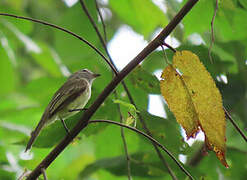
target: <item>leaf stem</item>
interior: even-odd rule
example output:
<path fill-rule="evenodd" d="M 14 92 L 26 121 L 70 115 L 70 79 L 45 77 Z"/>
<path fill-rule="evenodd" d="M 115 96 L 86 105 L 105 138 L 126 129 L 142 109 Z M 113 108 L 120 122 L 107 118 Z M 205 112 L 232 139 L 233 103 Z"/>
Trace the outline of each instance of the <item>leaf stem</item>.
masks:
<path fill-rule="evenodd" d="M 210 46 L 208 51 L 208 55 L 211 62 L 212 64 L 213 62 L 213 61 L 211 53 L 213 45 L 215 40 L 214 29 L 214 23 L 216 16 L 218 8 L 218 0 L 216 0 L 215 5 L 214 13 L 211 21 L 211 39 Z"/>
<path fill-rule="evenodd" d="M 162 46 L 163 45 L 167 47 L 175 53 L 176 51 L 177 50 L 168 44 L 164 42 L 162 42 Z"/>
<path fill-rule="evenodd" d="M 123 143 L 125 153 L 127 164 L 128 180 L 131 180 L 131 168 L 130 163 L 131 165 L 130 156 L 128 152 L 128 149 L 126 140 L 124 130 L 122 126 L 121 129 L 121 135 Z M 123 116 L 121 111 L 120 104 L 117 104 L 117 108 L 120 116 L 120 123 L 123 124 Z M 118 99 L 118 95 L 116 91 L 114 91 L 115 97 L 117 99 Z"/>

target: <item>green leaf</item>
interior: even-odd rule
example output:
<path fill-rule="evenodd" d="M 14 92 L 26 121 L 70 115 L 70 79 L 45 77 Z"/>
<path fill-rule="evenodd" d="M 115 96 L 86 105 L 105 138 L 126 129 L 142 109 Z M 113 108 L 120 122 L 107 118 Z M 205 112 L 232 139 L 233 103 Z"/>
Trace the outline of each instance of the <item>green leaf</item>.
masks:
<path fill-rule="evenodd" d="M 37 102 L 43 106 L 41 107 L 45 107 L 48 104 L 52 97 L 55 93 L 58 88 L 62 86 L 62 84 L 65 82 L 65 78 L 51 78 L 43 77 L 45 78 L 40 78 L 30 81 L 27 85 L 22 87 L 21 89 L 23 94 L 24 94 Z"/>
<path fill-rule="evenodd" d="M 33 29 L 33 23 L 29 21 L 21 20 L 21 21 L 15 18 L 5 17 L 1 16 L 1 19 L 0 24 L 3 23 L 5 27 L 6 23 L 9 23 L 16 27 L 19 31 L 25 34 L 29 34 Z M 6 4 L 2 3 L 1 2 L 0 11 L 2 12 L 11 14 L 20 15 L 27 16 L 27 13 L 20 10 L 15 9 L 11 7 L 6 6 Z M 15 5 L 17 5 L 16 3 L 15 1 Z"/>
<path fill-rule="evenodd" d="M 55 52 L 51 52 L 55 50 L 53 50 L 48 47 L 45 43 L 40 42 L 36 44 L 39 46 L 40 50 L 40 52 L 31 52 L 31 54 L 35 61 L 42 67 L 50 74 L 55 77 L 60 77 L 62 75 L 59 66 L 59 62 L 55 62 L 58 61 L 54 58 L 56 58 L 54 55 Z"/>
<path fill-rule="evenodd" d="M 203 63 L 207 68 L 207 69 L 214 78 L 216 78 L 216 76 L 220 74 L 224 74 L 227 72 L 232 73 L 236 73 L 238 70 L 238 65 L 235 57 L 228 51 L 225 50 L 228 44 L 223 43 L 226 45 L 222 47 L 221 43 L 216 45 L 215 50 L 213 50 L 211 54 L 213 60 L 213 64 L 211 62 L 208 55 L 208 49 L 206 46 L 200 45 L 195 45 L 187 44 L 181 45 L 179 48 L 175 49 L 179 51 L 184 50 L 188 50 L 192 51 L 197 54 Z M 164 55 L 162 51 L 158 51 L 160 52 L 155 52 L 150 55 L 143 63 L 142 66 L 145 70 L 153 72 L 157 70 L 161 69 L 167 66 L 166 60 L 164 59 Z M 170 63 L 174 54 L 171 50 L 167 49 L 165 52 L 167 58 Z"/>
<path fill-rule="evenodd" d="M 84 154 L 80 155 L 82 153 L 78 153 L 79 157 L 74 157 L 76 158 L 72 159 L 72 162 L 67 163 L 65 168 L 60 172 L 62 172 L 59 176 L 61 177 L 59 178 L 70 179 L 77 179 L 77 177 L 81 171 L 83 169 L 89 164 L 90 164 L 94 161 L 94 157 L 92 155 L 88 154 Z M 76 155 L 78 150 L 80 151 L 80 149 L 78 148 L 84 148 L 82 145 L 81 147 L 76 147 L 77 151 L 74 152 Z M 72 151 L 71 153 L 73 153 Z"/>
<path fill-rule="evenodd" d="M 67 135 L 67 133 L 64 128 L 61 122 L 62 121 L 57 121 L 50 125 L 49 125 L 42 130 L 40 134 L 35 141 L 33 145 L 33 147 L 44 148 L 52 147 L 53 146 L 59 142 L 63 138 Z M 82 112 L 80 113 L 78 113 L 72 117 L 66 120 L 65 122 L 68 129 L 72 129 L 78 121 L 80 118 L 82 114 Z M 26 141 L 25 144 L 26 144 L 29 137 L 25 139 L 27 140 Z"/>
<path fill-rule="evenodd" d="M 30 98 L 24 95 L 25 94 L 17 93 L 10 93 L 12 94 L 8 94 L 8 96 L 2 97 L 0 103 L 0 115 L 3 116 L 5 114 L 9 113 L 11 111 L 19 111 L 21 109 L 26 109 L 34 107 L 36 107 L 38 104 Z"/>
<path fill-rule="evenodd" d="M 117 99 L 112 101 L 115 103 L 117 103 L 126 107 L 135 111 L 136 112 L 137 112 L 136 108 L 133 104 L 129 103 L 127 103 L 127 102 Z"/>
<path fill-rule="evenodd" d="M 168 65 L 165 59 L 164 58 L 163 52 L 161 51 L 155 51 L 151 53 L 145 60 L 142 64 L 143 69 L 147 70 L 145 71 L 153 72 L 157 70 L 162 70 L 162 68 L 167 66 Z M 167 54 L 167 51 L 166 52 Z"/>
<path fill-rule="evenodd" d="M 16 178 L 16 177 L 15 173 L 7 171 L 6 171 L 1 168 L 0 171 L 0 178 L 6 180 L 12 180 Z"/>
<path fill-rule="evenodd" d="M 137 116 L 137 114 L 135 113 L 139 112 L 133 104 L 129 103 L 126 102 L 118 99 L 117 100 L 113 100 L 114 103 L 117 103 L 121 105 L 126 107 L 128 111 L 128 117 L 124 120 L 124 124 L 129 125 L 131 125 L 133 122 L 135 126 L 136 123 L 134 123 Z"/>
<path fill-rule="evenodd" d="M 165 175 L 165 173 L 158 159 L 157 158 L 153 158 L 152 153 L 148 152 L 139 152 L 134 154 L 130 154 L 132 160 L 134 161 L 131 161 L 131 176 L 148 177 L 160 177 Z M 118 157 L 105 158 L 97 161 L 89 165 L 80 173 L 79 177 L 81 178 L 85 178 L 90 176 L 91 174 L 100 169 L 104 169 L 110 172 L 115 175 L 120 176 L 126 175 L 127 171 L 127 167 L 126 164 L 127 164 L 125 156 L 116 156 Z"/>
<path fill-rule="evenodd" d="M 185 31 L 185 36 L 191 35 L 193 33 L 202 33 L 210 29 L 210 24 L 213 14 L 214 7 L 212 1 L 210 0 L 202 0 L 198 1 L 191 11 L 191 12 L 188 13 L 183 20 L 184 27 Z M 186 2 L 188 1 L 183 1 L 183 6 Z M 204 10 L 207 9 L 206 11 Z"/>
<path fill-rule="evenodd" d="M 147 92 L 147 93 L 154 94 L 158 94 L 160 93 L 159 82 L 155 75 L 153 75 L 147 71 L 145 70 L 140 66 L 139 66 L 135 68 L 129 76 L 130 80 L 135 88 L 138 88 L 143 90 Z"/>
<path fill-rule="evenodd" d="M 148 92 L 142 88 L 137 88 L 136 85 L 133 84 L 130 76 L 127 77 L 125 81 L 132 97 L 133 98 L 136 105 L 136 107 L 142 107 L 144 109 L 148 107 L 148 98 L 149 92 Z M 123 92 L 120 92 L 120 94 L 123 94 L 126 99 L 124 100 L 127 101 L 129 100 L 127 95 L 125 91 L 121 91 Z"/>
<path fill-rule="evenodd" d="M 145 38 L 149 37 L 154 30 L 159 27 L 163 27 L 168 23 L 167 19 L 162 11 L 155 5 L 153 3 L 151 0 L 120 0 L 116 1 L 114 0 L 110 0 L 110 5 L 114 13 L 122 20 L 127 24 L 129 25 L 137 32 L 144 35 Z"/>
<path fill-rule="evenodd" d="M 29 51 L 39 52 L 40 50 L 36 43 L 32 40 L 32 38 L 24 33 L 20 30 L 19 29 L 16 25 L 7 21 L 3 21 L 4 31 L 6 28 L 6 34 L 8 35 L 8 39 L 9 39 L 14 42 L 9 43 L 15 48 L 17 45 L 21 44 L 22 47 L 24 45 L 26 50 Z M 12 32 L 11 36 L 9 35 L 10 33 L 8 32 Z M 17 39 L 18 41 L 15 40 Z"/>
<path fill-rule="evenodd" d="M 216 35 L 217 38 L 221 38 L 223 41 L 238 40 L 245 39 L 247 36 L 245 32 L 245 30 L 247 27 L 245 21 L 247 17 L 247 12 L 244 10 L 236 8 L 234 9 L 226 8 L 224 9 L 220 9 L 218 13 L 218 15 L 215 22 L 216 29 L 218 33 Z M 241 23 L 241 27 L 240 25 Z"/>
<path fill-rule="evenodd" d="M 0 91 L 0 96 L 8 93 L 15 90 L 17 83 L 17 75 L 14 66 L 11 62 L 11 61 L 8 56 L 1 43 L 0 45 L 0 55 L 1 53 L 0 60 L 0 82 L 1 86 Z"/>
<path fill-rule="evenodd" d="M 70 65 L 75 63 L 76 61 L 81 63 L 80 65 L 82 66 L 83 61 L 95 61 L 96 57 L 95 56 L 95 51 L 91 49 L 88 45 L 74 37 L 71 36 L 63 32 L 59 31 L 55 31 L 55 46 L 58 53 L 61 56 L 65 63 Z M 72 7 L 67 9 L 64 14 L 60 17 L 60 21 L 59 25 L 68 29 L 81 36 L 93 44 L 97 44 L 99 41 L 97 36 L 88 18 L 82 10 L 80 3 L 78 3 Z M 96 21 L 97 21 L 96 11 L 94 1 L 85 1 L 87 7 L 90 13 Z"/>
<path fill-rule="evenodd" d="M 155 139 L 165 146 L 168 150 L 172 151 L 173 154 L 177 154 L 181 153 L 184 149 L 185 148 L 182 148 L 184 143 L 181 141 L 182 137 L 180 132 L 180 128 L 177 123 L 175 119 L 166 119 L 156 116 L 153 115 L 143 110 L 140 112 L 141 116 L 144 120 L 147 125 L 148 128 L 152 134 Z M 143 131 L 144 130 L 142 127 L 141 122 L 137 122 L 137 128 Z M 150 145 L 150 142 L 147 143 Z M 142 149 L 142 145 L 140 148 Z"/>
<path fill-rule="evenodd" d="M 247 37 L 245 30 L 247 26 L 245 22 L 247 16 L 247 12 L 242 9 L 237 8 L 237 3 L 233 1 L 229 0 L 225 0 L 221 3 L 219 3 L 219 7 L 217 13 L 214 24 L 215 36 L 218 39 L 222 41 L 238 40 L 243 39 Z M 189 14 L 185 17 L 183 21 L 185 26 L 185 35 L 187 36 L 193 33 L 199 33 L 201 34 L 206 32 L 210 32 L 211 27 L 210 24 L 212 20 L 214 12 L 215 5 L 215 1 L 209 0 L 200 0 L 195 6 Z M 192 27 L 191 23 L 195 23 Z M 204 10 L 207 9 L 207 11 Z M 200 14 L 200 16 L 197 15 Z"/>
<path fill-rule="evenodd" d="M 240 179 L 244 179 L 246 174 L 246 168 L 241 167 L 241 165 L 245 164 L 246 158 L 246 152 L 244 151 L 239 151 L 233 148 L 228 148 L 227 159 L 229 163 L 230 167 L 231 168 L 226 169 L 226 168 L 218 164 L 216 158 L 212 152 L 207 155 L 208 156 L 203 156 L 203 154 L 201 154 L 202 158 L 195 167 L 203 174 L 205 179 L 219 179 L 220 177 L 233 179 L 235 178 Z M 209 163 L 211 168 L 208 168 Z M 202 172 L 207 172 L 208 173 L 204 173 Z"/>
<path fill-rule="evenodd" d="M 12 123 L 10 123 L 6 121 L 0 121 L 0 135 L 1 137 L 5 137 L 2 141 L 2 143 L 6 146 L 20 145 L 20 144 L 23 145 L 23 139 L 27 136 L 28 130 L 25 126 Z M 8 134 L 8 136 L 5 135 Z"/>
<path fill-rule="evenodd" d="M 239 0 L 240 4 L 246 9 L 247 9 L 247 2 L 244 0 Z"/>

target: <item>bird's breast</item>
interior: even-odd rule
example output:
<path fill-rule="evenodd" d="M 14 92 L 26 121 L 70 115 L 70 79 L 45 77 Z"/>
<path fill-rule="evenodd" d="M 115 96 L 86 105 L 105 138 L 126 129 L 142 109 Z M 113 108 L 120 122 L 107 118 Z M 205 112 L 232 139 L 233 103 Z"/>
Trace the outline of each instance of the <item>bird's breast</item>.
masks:
<path fill-rule="evenodd" d="M 67 107 L 63 109 L 63 110 L 58 113 L 58 117 L 59 116 L 64 119 L 66 119 L 75 114 L 79 112 L 80 111 L 76 111 L 70 112 L 70 110 L 76 109 L 80 109 L 84 108 L 90 98 L 91 94 L 91 89 L 89 86 L 85 91 L 80 94 L 74 101 L 67 105 Z"/>

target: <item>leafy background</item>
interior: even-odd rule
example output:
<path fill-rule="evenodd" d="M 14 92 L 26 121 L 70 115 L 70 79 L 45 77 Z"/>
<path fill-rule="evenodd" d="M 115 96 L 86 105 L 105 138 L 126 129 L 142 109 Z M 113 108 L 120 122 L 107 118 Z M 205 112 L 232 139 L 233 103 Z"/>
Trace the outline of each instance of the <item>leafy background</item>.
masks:
<path fill-rule="evenodd" d="M 73 72 L 86 67 L 91 70 L 102 74 L 101 78 L 95 81 L 93 88 L 93 96 L 88 104 L 90 104 L 111 80 L 112 74 L 105 62 L 91 49 L 83 43 L 67 34 L 54 29 L 30 22 L 6 17 L 0 17 L 0 163 L 0 179 L 14 179 L 21 174 L 24 169 L 33 169 L 49 152 L 65 134 L 60 122 L 55 123 L 44 130 L 38 139 L 29 155 L 23 153 L 30 132 L 37 124 L 45 107 L 56 90 L 65 81 L 68 70 Z M 200 0 L 171 35 L 178 40 L 181 45 L 176 49 L 181 50 L 190 50 L 198 55 L 215 80 L 222 94 L 224 105 L 231 113 L 233 117 L 245 132 L 247 125 L 247 103 L 246 99 L 247 75 L 246 61 L 247 35 L 246 31 L 247 5 L 244 0 L 228 0 L 220 1 L 218 10 L 214 25 L 216 38 L 212 50 L 213 63 L 209 62 L 208 49 L 211 41 L 210 26 L 215 4 L 215 0 Z M 155 138 L 168 148 L 178 159 L 179 154 L 186 156 L 185 166 L 193 175 L 197 179 L 201 178 L 210 179 L 244 179 L 247 175 L 247 145 L 230 123 L 227 120 L 227 160 L 231 168 L 224 168 L 211 151 L 206 157 L 201 154 L 202 142 L 197 141 L 190 147 L 183 139 L 180 128 L 172 114 L 163 100 L 163 107 L 167 114 L 166 118 L 154 116 L 148 113 L 148 94 L 160 94 L 157 78 L 151 74 L 167 66 L 164 56 L 170 61 L 173 54 L 169 49 L 164 52 L 156 50 L 142 64 L 142 66 L 127 77 L 126 82 L 141 114 L 144 118 Z M 50 179 L 127 179 L 127 171 L 123 145 L 119 127 L 100 123 L 102 124 L 90 124 L 72 144 L 68 146 L 65 150 L 47 170 L 47 174 Z M 119 28 L 125 24 L 149 41 L 160 28 L 164 27 L 186 1 L 180 2 L 173 0 L 161 1 L 167 8 L 165 14 L 152 0 L 109 0 L 108 3 L 98 2 L 104 13 L 108 13 L 106 21 L 108 40 L 111 40 Z M 16 14 L 44 20 L 67 28 L 84 37 L 98 48 L 103 51 L 99 41 L 87 18 L 78 3 L 71 7 L 66 6 L 65 2 L 48 0 L 44 1 L 32 1 L 18 0 L 14 1 L 0 0 L 0 12 Z M 146 139 L 125 129 L 126 138 L 131 159 L 131 173 L 134 179 L 171 179 L 166 169 L 161 163 L 152 146 Z M 107 119 L 119 121 L 119 116 L 117 110 L 117 104 L 113 102 L 115 96 L 110 96 L 91 119 Z M 86 4 L 101 31 L 102 27 L 97 15 L 94 2 L 87 0 Z M 184 175 L 171 159 L 164 155 L 168 162 L 179 179 L 186 179 Z M 128 102 L 127 97 L 121 85 L 117 89 L 120 100 Z M 67 121 L 69 128 L 73 126 L 80 115 L 80 113 Z M 128 116 L 129 108 L 120 104 L 125 120 Z M 227 76 L 227 84 L 221 79 Z M 136 126 L 141 129 L 139 119 Z M 197 43 L 199 38 L 202 43 Z"/>

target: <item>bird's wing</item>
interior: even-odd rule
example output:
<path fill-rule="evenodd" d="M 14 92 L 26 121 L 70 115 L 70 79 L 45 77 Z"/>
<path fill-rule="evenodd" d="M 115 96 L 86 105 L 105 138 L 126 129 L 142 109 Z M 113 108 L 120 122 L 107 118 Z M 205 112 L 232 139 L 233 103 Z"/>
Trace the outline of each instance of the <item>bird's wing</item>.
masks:
<path fill-rule="evenodd" d="M 83 93 L 86 89 L 88 85 L 88 83 L 86 80 L 82 79 L 75 79 L 72 81 L 68 81 L 56 92 L 48 106 L 46 110 L 49 115 L 47 116 L 51 117 L 52 116 L 65 107 Z"/>
<path fill-rule="evenodd" d="M 32 145 L 39 134 L 41 130 L 45 125 L 48 119 L 54 115 L 54 114 L 62 109 L 75 99 L 82 93 L 86 90 L 88 83 L 86 80 L 82 79 L 75 79 L 72 81 L 68 81 L 56 92 L 51 101 L 47 107 L 40 121 L 35 129 L 31 134 L 31 137 L 27 144 L 26 151 L 31 148 Z"/>

